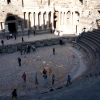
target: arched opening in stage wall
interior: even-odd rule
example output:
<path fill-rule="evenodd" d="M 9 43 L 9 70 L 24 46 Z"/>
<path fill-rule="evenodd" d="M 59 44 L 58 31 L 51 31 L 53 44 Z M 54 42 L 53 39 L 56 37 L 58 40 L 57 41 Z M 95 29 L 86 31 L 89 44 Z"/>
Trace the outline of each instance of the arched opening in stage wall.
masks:
<path fill-rule="evenodd" d="M 7 17 L 6 21 L 6 25 L 8 25 L 8 29 L 10 33 L 12 33 L 16 32 L 16 20 L 14 16 L 10 16 L 8 17 Z"/>

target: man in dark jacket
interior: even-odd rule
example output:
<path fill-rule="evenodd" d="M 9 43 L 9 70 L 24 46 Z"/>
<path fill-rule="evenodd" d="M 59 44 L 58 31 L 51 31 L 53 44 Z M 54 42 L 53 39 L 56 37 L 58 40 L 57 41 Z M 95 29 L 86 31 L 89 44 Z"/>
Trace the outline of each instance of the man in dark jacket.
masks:
<path fill-rule="evenodd" d="M 12 93 L 12 98 L 15 100 L 17 100 L 17 90 L 15 88 Z"/>
<path fill-rule="evenodd" d="M 20 67 L 21 65 L 21 58 L 19 56 L 18 61 Z"/>

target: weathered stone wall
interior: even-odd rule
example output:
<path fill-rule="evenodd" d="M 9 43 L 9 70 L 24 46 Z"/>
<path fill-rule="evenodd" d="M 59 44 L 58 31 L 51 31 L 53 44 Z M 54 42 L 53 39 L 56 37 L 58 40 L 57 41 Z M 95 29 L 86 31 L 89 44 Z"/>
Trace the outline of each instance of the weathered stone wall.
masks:
<path fill-rule="evenodd" d="M 46 46 L 56 45 L 59 44 L 59 41 L 61 38 L 60 36 L 59 38 L 47 39 L 35 41 L 31 42 L 33 41 L 29 42 L 24 42 L 16 44 L 10 45 L 8 45 L 0 46 L 0 54 L 11 53 L 13 53 L 20 50 L 21 48 L 24 49 L 26 45 L 31 45 L 29 46 L 34 45 L 37 47 L 41 47 Z M 63 38 L 62 39 L 65 43 L 70 42 L 76 39 L 74 38 L 76 37 L 61 37 Z"/>

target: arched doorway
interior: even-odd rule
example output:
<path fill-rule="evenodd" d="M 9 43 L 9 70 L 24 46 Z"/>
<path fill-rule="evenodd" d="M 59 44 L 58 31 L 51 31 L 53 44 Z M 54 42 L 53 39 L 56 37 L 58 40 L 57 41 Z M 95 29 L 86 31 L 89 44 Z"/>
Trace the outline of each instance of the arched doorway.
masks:
<path fill-rule="evenodd" d="M 16 32 L 16 20 L 14 16 L 9 16 L 6 20 L 6 24 L 8 24 L 8 29 L 10 33 L 12 33 Z"/>

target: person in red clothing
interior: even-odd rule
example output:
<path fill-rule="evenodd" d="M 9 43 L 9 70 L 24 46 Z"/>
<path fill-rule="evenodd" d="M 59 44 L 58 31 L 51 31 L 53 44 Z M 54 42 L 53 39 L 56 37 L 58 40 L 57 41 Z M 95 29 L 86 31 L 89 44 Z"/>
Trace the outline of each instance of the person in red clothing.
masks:
<path fill-rule="evenodd" d="M 22 76 L 23 79 L 26 84 L 26 76 L 25 71 Z"/>

